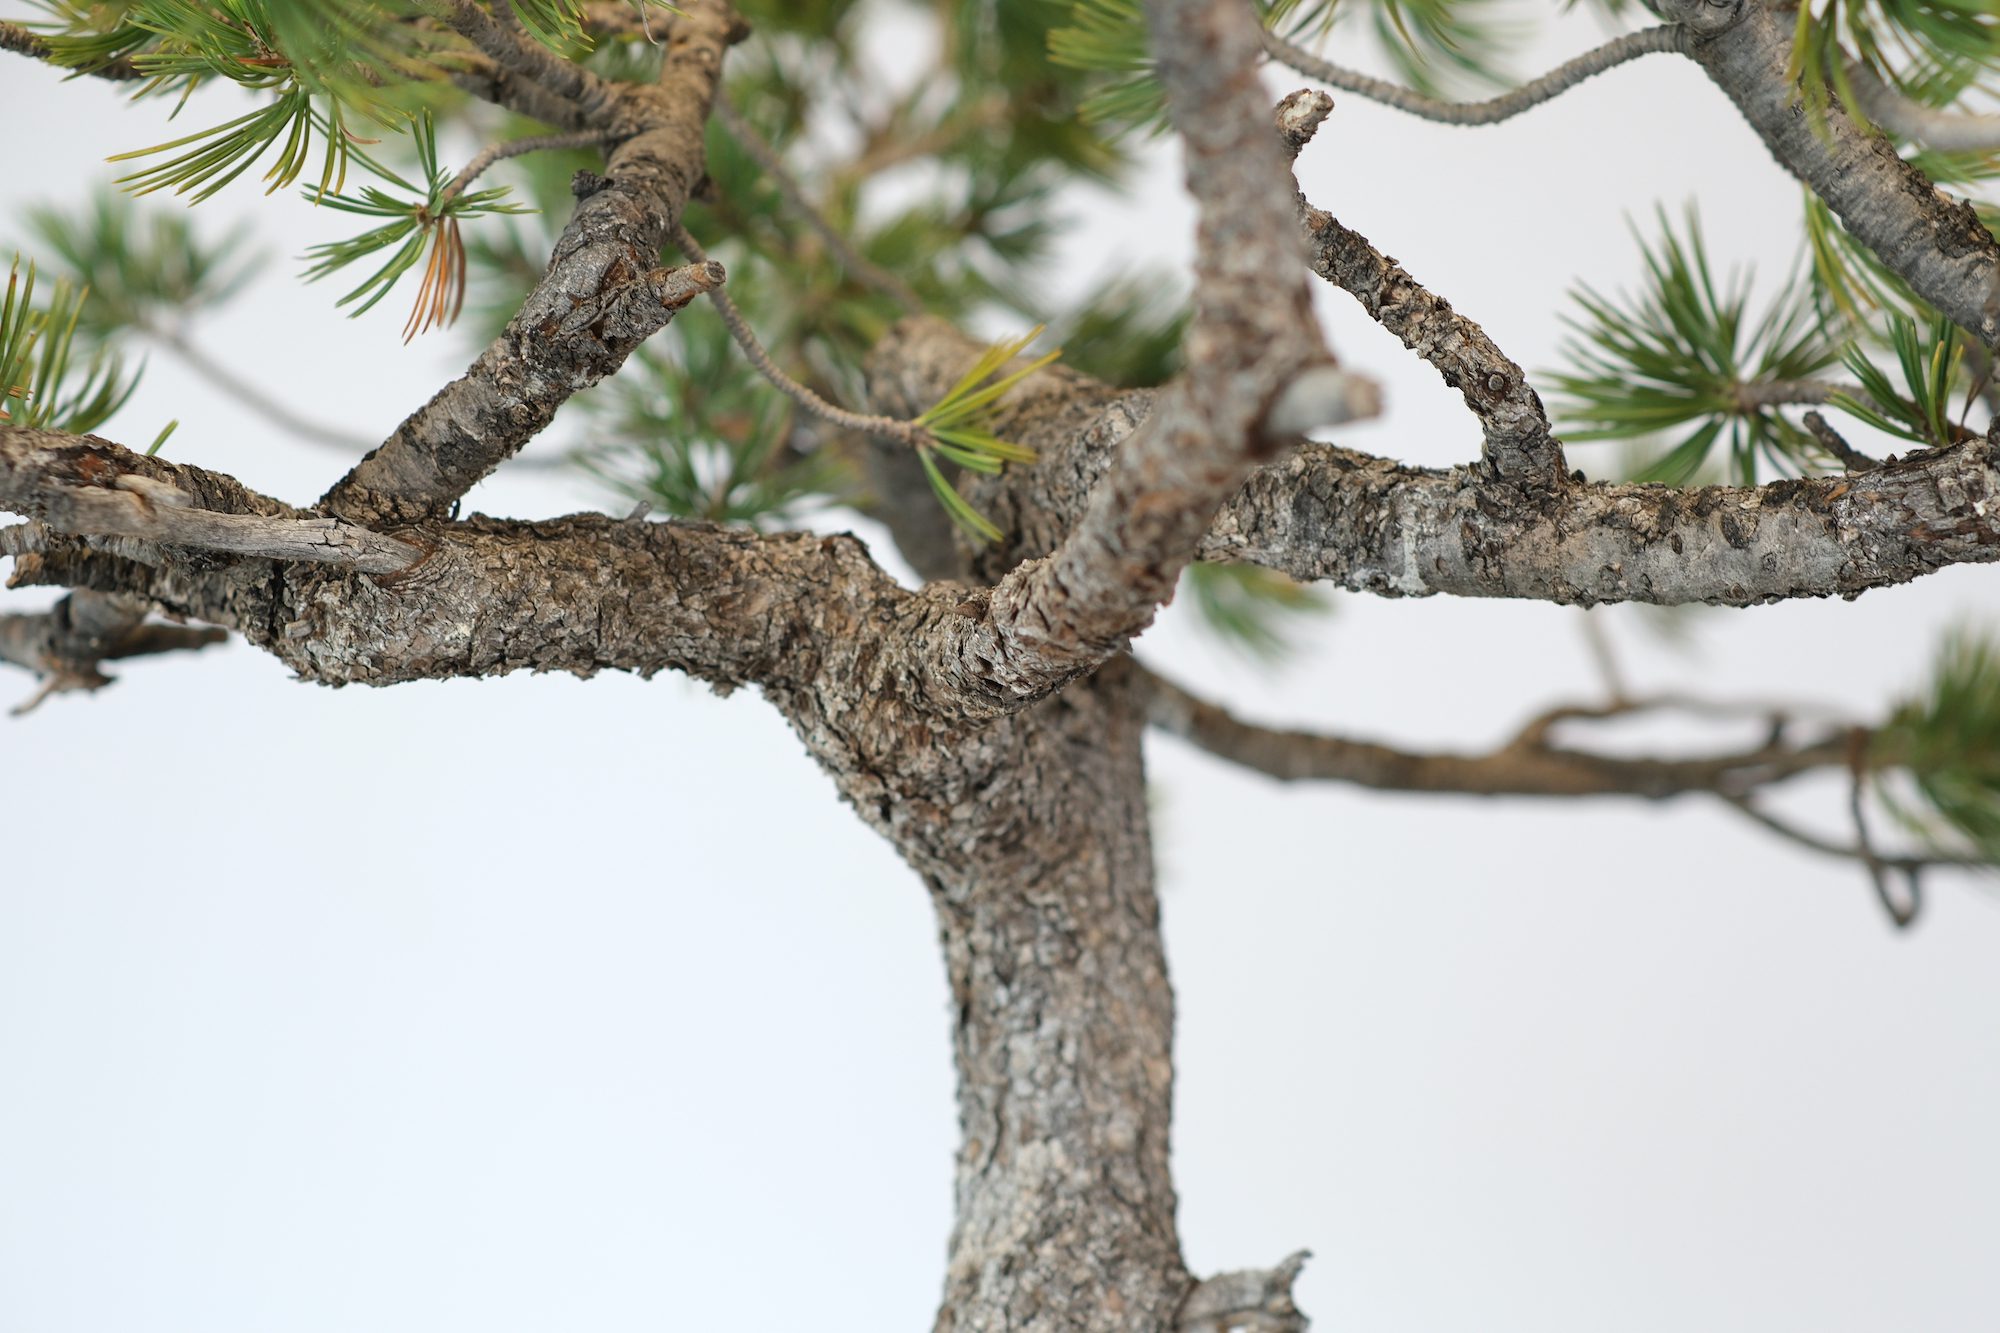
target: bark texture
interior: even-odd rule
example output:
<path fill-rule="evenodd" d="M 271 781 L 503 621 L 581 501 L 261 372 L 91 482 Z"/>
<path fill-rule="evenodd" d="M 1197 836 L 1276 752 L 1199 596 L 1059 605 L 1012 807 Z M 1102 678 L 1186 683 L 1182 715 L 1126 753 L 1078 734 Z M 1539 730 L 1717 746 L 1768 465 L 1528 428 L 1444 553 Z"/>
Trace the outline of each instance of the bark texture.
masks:
<path fill-rule="evenodd" d="M 1884 136 L 1856 124 L 1836 100 L 1825 109 L 1823 121 L 1809 113 L 1788 73 L 1795 14 L 1760 0 L 1661 0 L 1660 12 L 1684 22 L 1695 35 L 1689 53 L 1736 105 L 1782 165 L 1820 196 L 1851 232 L 1919 295 L 1990 347 L 2000 338 L 2000 306 L 1995 303 L 1996 272 L 2000 270 L 2000 247 L 1968 203 L 1947 198 L 1919 169 L 1904 161 Z"/>
<path fill-rule="evenodd" d="M 1173 1013 L 1150 850 L 1140 736 L 1149 722 L 1264 773 L 1408 790 L 1553 796 L 1714 794 L 1744 806 L 1760 788 L 1858 754 L 1847 732 L 1677 761 L 1604 757 L 1555 746 L 1550 715 L 1490 755 L 1428 754 L 1253 725 L 1144 674 L 1124 654 L 1193 558 L 1236 559 L 1373 593 L 1735 604 L 1856 592 L 2000 554 L 2000 448 L 1979 438 L 1842 477 L 1696 490 L 1593 484 L 1571 475 L 1528 378 L 1480 329 L 1360 236 L 1298 197 L 1286 163 L 1329 112 L 1325 94 L 1294 94 L 1272 115 L 1256 72 L 1264 39 L 1242 0 L 1147 0 L 1145 17 L 1199 212 L 1199 260 L 1186 373 L 1160 392 L 1122 393 L 1059 367 L 1034 374 L 995 407 L 993 429 L 1040 451 L 1039 465 L 966 484 L 1005 538 L 977 553 L 954 540 L 905 441 L 867 452 L 876 509 L 932 584 L 900 588 L 857 540 L 579 514 L 538 522 L 453 517 L 459 498 L 723 273 L 712 263 L 664 270 L 658 256 L 703 172 L 703 139 L 726 48 L 745 32 L 724 0 L 691 0 L 645 19 L 665 32 L 663 76 L 648 87 L 613 84 L 529 42 L 506 6 L 450 0 L 437 11 L 470 48 L 450 61 L 456 83 L 511 109 L 614 144 L 603 181 L 588 182 L 543 276 L 500 338 L 307 511 L 201 469 L 141 456 L 103 439 L 0 426 L 0 507 L 31 520 L 0 532 L 15 582 L 74 589 L 53 611 L 0 618 L 0 656 L 44 674 L 47 689 L 98 687 L 105 660 L 207 644 L 229 628 L 312 683 L 377 685 L 518 671 L 681 671 L 725 691 L 752 685 L 784 716 L 841 795 L 919 874 L 935 907 L 951 986 L 961 1141 L 939 1333 L 1160 1333 L 1173 1329 L 1303 1330 L 1290 1290 L 1304 1258 L 1195 1283 L 1181 1258 L 1170 1169 Z M 1638 53 L 1691 49 L 1793 170 L 1826 195 L 1857 235 L 1967 327 L 1991 336 L 1992 239 L 1843 117 L 1829 143 L 1810 138 L 1775 61 L 1783 25 L 1758 3 L 1660 0 L 1686 24 L 1615 43 L 1478 117 L 1497 116 Z M 1484 434 L 1483 458 L 1446 471 L 1414 468 L 1299 438 L 1374 410 L 1371 386 L 1334 365 L 1310 313 L 1309 272 L 1338 284 L 1460 391 Z M 868 371 L 874 407 L 907 418 L 942 397 L 981 350 L 944 324 L 913 318 L 881 340 Z M 629 23 L 624 5 L 593 6 L 594 25 Z M 0 24 L 0 46 L 38 50 Z M 148 622 L 159 611 L 211 628 Z"/>
<path fill-rule="evenodd" d="M 1771 482 L 1755 488 L 1566 482 L 1559 490 L 1524 490 L 1481 466 L 1427 470 L 1327 445 L 1306 444 L 1254 471 L 1215 517 L 1199 547 L 1201 558 L 1255 563 L 1299 578 L 1382 595 L 1516 597 L 1576 604 L 1627 601 L 1748 605 L 1793 597 L 1847 595 L 1914 579 L 1946 565 L 2000 560 L 2000 450 L 1981 438 L 1943 451 L 1917 451 L 1860 475 Z M 1010 554 L 1029 554 L 1035 537 L 1060 530 L 1152 407 L 1152 392 L 1122 393 L 1077 376 L 1037 375 L 1004 413 L 1005 429 L 1042 453 L 1037 467 L 969 491 L 994 511 L 1025 515 Z M 936 324 L 910 323 L 882 343 L 871 374 L 872 392 L 885 411 L 934 398 L 971 356 L 968 345 Z"/>
<path fill-rule="evenodd" d="M 528 77 L 553 57 L 482 18 L 466 22 L 496 50 L 513 49 L 519 57 L 505 74 L 583 111 L 562 117 L 566 128 L 598 128 L 623 136 L 607 162 L 604 187 L 583 198 L 557 242 L 548 270 L 506 328 L 464 375 L 445 387 L 327 493 L 320 506 L 338 516 L 373 525 L 441 517 L 472 486 L 544 429 L 565 400 L 615 371 L 641 342 L 664 326 L 680 308 L 723 281 L 719 264 L 661 269 L 659 249 L 704 171 L 704 130 L 727 46 L 748 33 L 724 0 L 690 0 L 671 21 L 663 70 L 657 85 L 604 87 L 588 75 L 552 86 Z"/>

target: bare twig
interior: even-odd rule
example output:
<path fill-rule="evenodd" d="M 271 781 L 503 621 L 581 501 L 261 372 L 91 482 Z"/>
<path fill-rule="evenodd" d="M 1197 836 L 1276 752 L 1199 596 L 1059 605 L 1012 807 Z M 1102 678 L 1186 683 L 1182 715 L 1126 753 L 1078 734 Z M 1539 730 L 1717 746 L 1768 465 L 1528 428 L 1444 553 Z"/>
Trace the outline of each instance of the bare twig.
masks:
<path fill-rule="evenodd" d="M 916 447 L 927 447 L 931 440 L 928 432 L 915 422 L 885 416 L 855 413 L 836 406 L 784 372 L 770 356 L 722 286 L 711 288 L 706 294 L 746 358 L 768 382 L 810 414 L 833 425 L 871 435 L 898 440 Z M 673 244 L 698 265 L 712 263 L 700 244 L 677 222 L 670 233 Z"/>
<path fill-rule="evenodd" d="M 586 129 L 572 132 L 527 137 L 490 144 L 481 150 L 453 179 L 441 193 L 434 211 L 441 214 L 454 201 L 485 171 L 498 162 L 538 151 L 577 148 L 598 145 L 619 137 L 616 132 L 608 129 Z"/>
<path fill-rule="evenodd" d="M 1330 735 L 1266 727 L 1246 722 L 1153 673 L 1147 673 L 1149 722 L 1219 757 L 1283 781 L 1336 781 L 1379 790 L 1521 797 L 1621 797 L 1658 800 L 1694 793 L 1741 793 L 1845 762 L 1845 735 L 1837 733 L 1794 746 L 1776 735 L 1749 749 L 1682 759 L 1614 757 L 1551 745 L 1548 736 L 1554 721 L 1564 718 L 1607 718 L 1659 706 L 1658 701 L 1553 709 L 1534 720 L 1503 746 L 1483 754 L 1422 753 Z"/>
<path fill-rule="evenodd" d="M 1648 54 L 1684 50 L 1687 37 L 1680 25 L 1667 24 L 1624 35 L 1562 65 L 1520 88 L 1486 101 L 1463 103 L 1442 100 L 1330 63 L 1269 31 L 1264 34 L 1265 49 L 1272 57 L 1309 78 L 1422 118 L 1457 126 L 1478 126 L 1499 123 L 1558 96 L 1593 76 Z"/>
<path fill-rule="evenodd" d="M 1837 459 L 1848 473 L 1866 472 L 1880 466 L 1879 461 L 1856 449 L 1817 411 L 1809 411 L 1803 415 L 1803 423 L 1818 443 Z"/>

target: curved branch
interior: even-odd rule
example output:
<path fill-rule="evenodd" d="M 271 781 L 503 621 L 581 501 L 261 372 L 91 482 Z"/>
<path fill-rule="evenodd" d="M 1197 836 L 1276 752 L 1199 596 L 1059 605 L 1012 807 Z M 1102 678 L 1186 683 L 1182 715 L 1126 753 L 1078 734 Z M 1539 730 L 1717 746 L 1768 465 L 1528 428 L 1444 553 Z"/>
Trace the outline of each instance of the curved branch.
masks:
<path fill-rule="evenodd" d="M 1431 292 L 1359 234 L 1300 197 L 1297 205 L 1310 245 L 1309 258 L 1313 272 L 1356 298 L 1370 316 L 1435 367 L 1481 422 L 1484 455 L 1499 473 L 1546 486 L 1560 484 L 1567 466 L 1561 446 L 1552 433 L 1545 408 L 1522 368 L 1505 354 L 1478 325 Z"/>
<path fill-rule="evenodd" d="M 1389 791 L 1523 797 L 1621 797 L 1660 800 L 1696 792 L 1738 796 L 1811 770 L 1842 766 L 1848 757 L 1845 730 L 1800 747 L 1776 741 L 1747 750 L 1690 759 L 1628 758 L 1602 755 L 1546 744 L 1546 729 L 1532 725 L 1508 744 L 1484 754 L 1421 753 L 1323 734 L 1270 728 L 1248 723 L 1153 673 L 1148 673 L 1148 721 L 1222 759 L 1284 781 L 1325 780 Z"/>
<path fill-rule="evenodd" d="M 2000 302 L 1996 302 L 1996 275 L 2000 275 L 2000 245 L 1968 204 L 1952 202 L 1919 170 L 1901 158 L 1886 138 L 1856 123 L 1837 103 L 1826 106 L 1823 116 L 1807 112 L 1790 71 L 1793 22 L 1764 0 L 1658 0 L 1662 14 L 1685 17 L 1696 34 L 1688 53 L 1733 101 L 1779 162 L 1821 197 L 1852 234 L 1926 301 L 1989 346 L 2000 340 Z"/>
<path fill-rule="evenodd" d="M 444 515 L 465 492 L 544 429 L 567 398 L 614 372 L 636 347 L 697 296 L 721 282 L 720 266 L 698 265 L 669 271 L 658 267 L 658 251 L 703 172 L 705 123 L 726 47 L 746 31 L 725 0 L 690 0 L 676 16 L 659 82 L 649 88 L 607 84 L 601 111 L 591 127 L 628 134 L 609 157 L 604 185 L 582 200 L 556 243 L 549 268 L 507 327 L 462 376 L 444 388 L 330 490 L 320 504 L 334 514 L 367 524 L 412 522 Z M 492 37 L 518 46 L 515 36 L 495 27 Z"/>
<path fill-rule="evenodd" d="M 1544 75 L 1505 94 L 1481 102 L 1453 102 L 1430 97 L 1362 73 L 1336 66 L 1267 30 L 1264 35 L 1265 49 L 1273 58 L 1312 79 L 1421 118 L 1455 126 L 1482 126 L 1501 122 L 1551 100 L 1596 75 L 1651 53 L 1685 51 L 1688 33 L 1679 24 L 1667 24 L 1620 36 L 1559 66 Z"/>

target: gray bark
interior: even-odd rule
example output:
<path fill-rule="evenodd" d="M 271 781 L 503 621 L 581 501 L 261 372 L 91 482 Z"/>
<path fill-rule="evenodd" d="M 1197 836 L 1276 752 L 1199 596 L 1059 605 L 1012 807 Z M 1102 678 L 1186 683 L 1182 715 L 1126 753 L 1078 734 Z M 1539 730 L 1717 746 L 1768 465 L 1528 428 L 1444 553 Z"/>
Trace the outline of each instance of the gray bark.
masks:
<path fill-rule="evenodd" d="M 455 0 L 447 17 L 478 48 L 458 82 L 523 114 L 615 138 L 606 188 L 586 193 L 541 280 L 501 339 L 309 510 L 198 468 L 140 456 L 107 441 L 0 425 L 0 506 L 33 521 L 0 533 L 16 582 L 76 590 L 51 613 L 0 618 L 0 654 L 72 689 L 103 684 L 102 661 L 212 642 L 217 632 L 147 623 L 154 610 L 233 630 L 311 683 L 376 685 L 520 671 L 680 671 L 724 690 L 757 686 L 861 818 L 888 839 L 929 888 L 951 982 L 962 1135 L 940 1330 L 1302 1329 L 1290 1292 L 1301 1259 L 1195 1283 L 1181 1259 L 1169 1169 L 1173 1003 L 1161 942 L 1140 751 L 1148 720 L 1263 771 L 1409 789 L 1575 796 L 1746 792 L 1848 757 L 1845 740 L 1825 737 L 1693 760 L 1608 759 L 1554 748 L 1542 727 L 1491 756 L 1428 755 L 1252 727 L 1142 674 L 1123 654 L 1196 556 L 1244 560 L 1374 593 L 1733 603 L 1850 593 L 2000 554 L 2000 459 L 1987 439 L 1889 462 L 1860 476 L 1699 490 L 1593 484 L 1571 476 L 1528 379 L 1475 325 L 1340 223 L 1297 199 L 1284 162 L 1326 113 L 1323 96 L 1287 99 L 1275 132 L 1256 77 L 1259 29 L 1237 0 L 1152 0 L 1147 17 L 1200 213 L 1202 261 L 1186 376 L 1158 393 L 1121 393 L 1059 368 L 1037 373 L 999 405 L 995 429 L 1041 451 L 1040 465 L 968 484 L 1006 539 L 979 553 L 952 547 L 905 455 L 876 451 L 877 501 L 921 569 L 969 579 L 899 588 L 857 540 L 576 515 L 540 522 L 447 518 L 458 498 L 721 273 L 709 265 L 662 271 L 657 256 L 702 172 L 702 136 L 725 50 L 742 29 L 723 0 L 683 0 L 657 88 L 611 86 L 523 42 L 498 11 Z M 1849 226 L 1967 314 L 1993 261 L 1935 201 L 1877 197 L 1911 183 L 1850 125 L 1824 150 L 1801 146 L 1783 82 L 1771 79 L 1772 18 L 1757 8 L 1691 21 L 1699 56 L 1796 170 L 1850 205 Z M 1370 411 L 1369 386 L 1334 369 L 1309 311 L 1308 269 L 1341 286 L 1459 389 L 1486 434 L 1483 460 L 1440 472 L 1298 441 L 1298 431 Z M 944 325 L 912 319 L 875 349 L 868 388 L 877 410 L 912 416 L 954 383 L 979 350 Z"/>

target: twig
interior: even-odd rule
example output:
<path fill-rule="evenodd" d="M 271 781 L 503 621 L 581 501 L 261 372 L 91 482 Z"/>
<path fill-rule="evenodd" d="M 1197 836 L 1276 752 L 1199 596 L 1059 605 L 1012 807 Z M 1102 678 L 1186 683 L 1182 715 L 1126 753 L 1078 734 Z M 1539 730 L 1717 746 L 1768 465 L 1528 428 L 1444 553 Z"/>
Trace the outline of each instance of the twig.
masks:
<path fill-rule="evenodd" d="M 923 312 L 922 300 L 905 281 L 867 258 L 813 205 L 774 147 L 763 139 L 720 92 L 713 107 L 713 116 L 770 177 L 787 205 L 820 237 L 851 277 L 896 301 L 909 315 Z"/>
<path fill-rule="evenodd" d="M 308 442 L 338 448 L 353 454 L 365 453 L 371 444 L 362 438 L 348 435 L 303 415 L 212 358 L 181 330 L 142 324 L 137 331 L 169 351 L 200 378 L 281 429 Z"/>
<path fill-rule="evenodd" d="M 1451 125 L 1478 126 L 1504 121 L 1565 92 L 1593 76 L 1647 54 L 1681 51 L 1688 38 L 1681 25 L 1667 24 L 1624 35 L 1555 68 L 1547 74 L 1506 94 L 1481 102 L 1452 102 L 1427 96 L 1377 78 L 1330 63 L 1271 32 L 1264 33 L 1265 48 L 1273 58 L 1310 78 L 1422 118 Z"/>
<path fill-rule="evenodd" d="M 500 66 L 577 105 L 588 119 L 594 119 L 615 103 L 619 94 L 616 86 L 542 46 L 519 28 L 518 21 L 504 2 L 495 8 L 503 16 L 497 19 L 474 0 L 450 0 L 444 21 Z"/>
<path fill-rule="evenodd" d="M 1816 411 L 1809 411 L 1802 416 L 1804 425 L 1820 444 L 1841 463 L 1848 473 L 1866 472 L 1880 466 L 1878 461 L 1855 448 Z"/>
<path fill-rule="evenodd" d="M 47 38 L 19 24 L 0 21 L 0 50 L 12 51 L 54 65 L 53 51 Z M 153 77 L 134 66 L 128 57 L 120 56 L 86 69 L 69 69 L 70 76 L 88 75 L 114 81 L 134 81 Z"/>
<path fill-rule="evenodd" d="M 104 661 L 183 650 L 193 650 L 224 641 L 228 634 L 219 628 L 178 626 L 147 622 L 149 604 L 144 598 L 77 589 L 45 612 L 0 616 L 0 660 L 25 667 L 44 678 L 35 694 L 9 710 L 15 716 L 27 715 L 56 693 L 98 690 L 114 680 L 100 669 Z"/>
<path fill-rule="evenodd" d="M 885 416 L 854 413 L 835 405 L 786 374 L 771 358 L 742 314 L 720 285 L 706 292 L 735 341 L 754 368 L 778 390 L 815 417 L 842 428 L 901 441 L 922 449 L 930 445 L 930 434 L 917 423 Z M 696 264 L 709 263 L 707 254 L 677 220 L 669 234 L 675 245 Z"/>
<path fill-rule="evenodd" d="M 594 146 L 619 137 L 615 131 L 604 129 L 588 129 L 573 132 L 534 136 L 489 144 L 476 155 L 442 191 L 433 211 L 440 214 L 466 190 L 474 180 L 497 162 L 538 151 L 576 148 Z"/>

